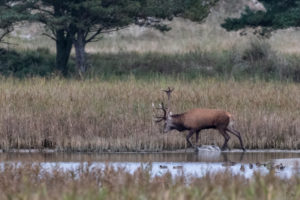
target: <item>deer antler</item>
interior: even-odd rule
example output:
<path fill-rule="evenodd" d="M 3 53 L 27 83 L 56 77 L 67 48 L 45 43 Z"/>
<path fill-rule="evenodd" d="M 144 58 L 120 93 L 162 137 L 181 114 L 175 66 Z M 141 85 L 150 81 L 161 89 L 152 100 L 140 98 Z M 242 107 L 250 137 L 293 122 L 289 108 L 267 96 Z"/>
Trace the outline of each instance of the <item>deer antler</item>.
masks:
<path fill-rule="evenodd" d="M 169 86 L 166 90 L 161 90 L 166 93 L 168 98 L 167 107 L 170 108 L 171 107 L 170 104 L 171 98 L 171 94 L 174 90 L 174 88 L 171 89 Z"/>
<path fill-rule="evenodd" d="M 164 106 L 163 101 L 160 105 L 162 106 L 158 108 L 155 109 L 162 110 L 163 112 L 163 116 L 156 116 L 154 117 L 158 119 L 154 122 L 158 123 L 162 121 L 167 119 L 167 108 Z"/>
<path fill-rule="evenodd" d="M 174 90 L 174 88 L 171 89 L 169 86 L 167 90 L 161 90 L 165 92 L 166 92 L 166 93 L 168 97 L 168 101 L 170 101 L 171 95 L 171 94 Z"/>
<path fill-rule="evenodd" d="M 166 90 L 161 90 L 165 92 L 166 92 L 166 93 L 168 97 L 168 105 L 167 105 L 168 107 L 165 107 L 163 102 L 159 105 L 161 106 L 155 109 L 160 110 L 164 111 L 163 112 L 163 116 L 155 116 L 156 119 L 158 119 L 154 121 L 157 123 L 158 123 L 164 120 L 167 120 L 168 108 L 169 108 L 170 104 L 171 94 L 174 90 L 174 88 L 171 89 L 169 86 Z"/>

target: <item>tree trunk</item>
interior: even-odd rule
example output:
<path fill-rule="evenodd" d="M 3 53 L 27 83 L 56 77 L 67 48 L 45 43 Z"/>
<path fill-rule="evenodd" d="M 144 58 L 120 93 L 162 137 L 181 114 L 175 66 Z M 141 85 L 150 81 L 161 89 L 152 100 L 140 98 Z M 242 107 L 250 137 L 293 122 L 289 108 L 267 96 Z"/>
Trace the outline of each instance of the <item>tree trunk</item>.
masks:
<path fill-rule="evenodd" d="M 57 30 L 56 35 L 56 67 L 62 72 L 63 76 L 67 76 L 69 71 L 68 66 L 68 62 L 70 55 L 72 47 L 73 42 L 72 35 L 69 33 L 68 32 L 66 36 L 64 30 Z"/>
<path fill-rule="evenodd" d="M 78 30 L 77 35 L 77 37 L 74 41 L 75 50 L 76 56 L 76 65 L 80 75 L 84 74 L 87 70 L 88 67 L 87 62 L 85 48 L 86 44 L 84 35 L 84 31 L 82 30 Z"/>

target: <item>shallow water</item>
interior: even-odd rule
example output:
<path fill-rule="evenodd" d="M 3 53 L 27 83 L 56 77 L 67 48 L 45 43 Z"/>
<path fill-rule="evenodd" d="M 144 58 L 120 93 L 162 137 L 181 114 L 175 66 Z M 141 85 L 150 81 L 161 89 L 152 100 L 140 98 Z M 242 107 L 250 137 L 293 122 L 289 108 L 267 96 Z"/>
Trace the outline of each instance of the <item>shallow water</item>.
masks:
<path fill-rule="evenodd" d="M 132 173 L 139 167 L 150 167 L 150 171 L 153 176 L 157 175 L 161 175 L 169 171 L 173 176 L 180 175 L 184 172 L 186 176 L 202 177 L 208 173 L 212 173 L 221 172 L 226 170 L 234 174 L 240 174 L 248 178 L 252 176 L 254 172 L 258 171 L 263 174 L 267 174 L 270 170 L 271 166 L 275 167 L 275 171 L 278 176 L 285 178 L 289 178 L 294 174 L 299 172 L 298 168 L 294 166 L 295 162 L 296 161 L 300 160 L 300 153 L 292 152 L 248 152 L 244 153 L 240 152 L 200 152 L 196 153 L 0 153 L 0 163 L 40 163 L 42 167 L 50 171 L 57 166 L 63 170 L 74 170 L 83 164 L 85 165 L 90 164 L 89 167 L 103 168 L 108 165 L 118 168 L 120 167 Z"/>
<path fill-rule="evenodd" d="M 300 152 L 263 152 L 249 151 L 244 153 L 242 152 L 209 152 L 187 153 L 0 153 L 0 162 L 14 161 L 29 162 L 140 162 L 144 163 L 155 162 L 204 162 L 208 163 L 209 162 L 213 163 L 218 162 L 224 163 L 225 162 L 253 163 L 262 163 L 277 159 L 296 158 L 300 158 Z"/>

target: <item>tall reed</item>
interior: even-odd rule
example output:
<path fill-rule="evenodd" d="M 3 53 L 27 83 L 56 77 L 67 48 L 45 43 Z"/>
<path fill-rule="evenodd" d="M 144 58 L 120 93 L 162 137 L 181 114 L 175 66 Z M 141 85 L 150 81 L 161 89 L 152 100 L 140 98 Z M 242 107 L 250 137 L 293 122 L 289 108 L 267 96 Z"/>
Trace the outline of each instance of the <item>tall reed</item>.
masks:
<path fill-rule="evenodd" d="M 160 90 L 169 86 L 175 87 L 172 99 L 171 108 L 173 112 L 179 113 L 195 107 L 218 108 L 226 110 L 234 115 L 236 122 L 236 127 L 241 133 L 247 149 L 267 148 L 296 149 L 300 147 L 299 135 L 300 131 L 300 84 L 292 83 L 253 81 L 225 81 L 213 79 L 183 80 L 159 77 L 148 81 L 136 79 L 132 77 L 126 80 L 105 81 L 95 80 L 78 81 L 54 78 L 49 80 L 38 78 L 19 80 L 13 78 L 0 80 L 0 148 L 6 150 L 14 148 L 32 148 L 36 149 L 51 148 L 64 151 L 156 151 L 182 149 L 186 147 L 184 133 L 173 132 L 166 134 L 161 133 L 162 124 L 155 124 L 152 116 L 158 112 L 151 107 L 152 103 L 157 104 L 165 100 L 165 95 Z M 202 131 L 199 144 L 210 144 L 215 143 L 220 145 L 224 138 L 215 131 Z M 239 147 L 238 140 L 233 136 L 229 144 L 232 148 Z"/>
<path fill-rule="evenodd" d="M 247 179 L 239 175 L 233 175 L 229 172 L 225 172 L 214 174 L 209 174 L 202 178 L 187 178 L 184 173 L 176 178 L 172 178 L 171 174 L 167 173 L 165 175 L 152 177 L 147 168 L 141 168 L 131 174 L 122 169 L 115 169 L 109 166 L 104 169 L 90 168 L 83 165 L 73 171 L 66 171 L 58 168 L 50 172 L 42 168 L 37 164 L 18 165 L 8 164 L 3 166 L 0 172 L 0 198 L 4 200 L 25 199 L 45 200 L 56 199 L 74 200 L 87 199 L 125 199 L 156 199 L 167 199 L 233 199 L 250 200 L 254 199 L 275 200 L 289 199 L 296 200 L 300 198 L 300 182 L 299 177 L 295 176 L 287 180 L 280 179 L 273 173 L 263 176 L 259 174 L 255 174 L 253 178 Z"/>

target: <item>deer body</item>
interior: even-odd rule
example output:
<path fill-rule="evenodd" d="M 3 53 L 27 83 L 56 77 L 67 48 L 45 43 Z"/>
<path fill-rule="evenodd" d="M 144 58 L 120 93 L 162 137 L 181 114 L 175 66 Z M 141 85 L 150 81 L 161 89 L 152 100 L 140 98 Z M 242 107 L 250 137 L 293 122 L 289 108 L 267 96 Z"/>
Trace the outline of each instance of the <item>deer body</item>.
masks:
<path fill-rule="evenodd" d="M 174 114 L 176 115 L 169 114 L 165 122 L 164 129 L 165 134 L 171 130 L 175 130 L 182 131 L 188 130 L 190 131 L 186 138 L 188 145 L 192 146 L 190 139 L 195 132 L 196 134 L 196 143 L 198 140 L 200 131 L 206 129 L 214 129 L 218 130 L 220 134 L 224 137 L 224 143 L 222 149 L 227 149 L 227 144 L 230 138 L 228 132 L 236 136 L 240 141 L 241 147 L 244 151 L 245 149 L 239 132 L 233 129 L 232 124 L 233 122 L 232 115 L 226 111 L 214 109 L 201 109 L 197 108 L 181 114 Z"/>
<path fill-rule="evenodd" d="M 214 129 L 218 130 L 220 134 L 224 137 L 224 143 L 221 150 L 228 148 L 227 144 L 230 138 L 229 133 L 233 134 L 238 138 L 240 142 L 241 147 L 245 152 L 245 150 L 241 136 L 239 132 L 233 128 L 233 118 L 231 114 L 223 110 L 213 109 L 209 109 L 203 108 L 205 109 L 196 108 L 181 114 L 173 114 L 165 107 L 163 103 L 161 103 L 161 107 L 156 109 L 161 109 L 163 112 L 163 116 L 157 118 L 156 123 L 164 121 L 164 128 L 163 132 L 166 133 L 172 130 L 183 131 L 188 130 L 189 134 L 185 137 L 189 146 L 193 146 L 189 139 L 191 138 L 194 133 L 196 133 L 196 142 L 198 142 L 199 134 L 201 130 L 208 129 Z M 162 90 L 167 93 L 169 102 L 171 94 L 174 89 L 167 88 L 169 90 Z"/>
<path fill-rule="evenodd" d="M 174 115 L 170 115 L 168 121 L 170 126 L 166 126 L 166 132 L 170 130 L 167 129 L 175 129 L 179 131 L 188 130 L 192 130 L 197 131 L 205 129 L 216 128 L 214 129 L 221 128 L 225 128 L 229 125 L 230 119 L 230 114 L 222 110 L 210 109 L 201 109 L 197 108 L 181 114 Z"/>

